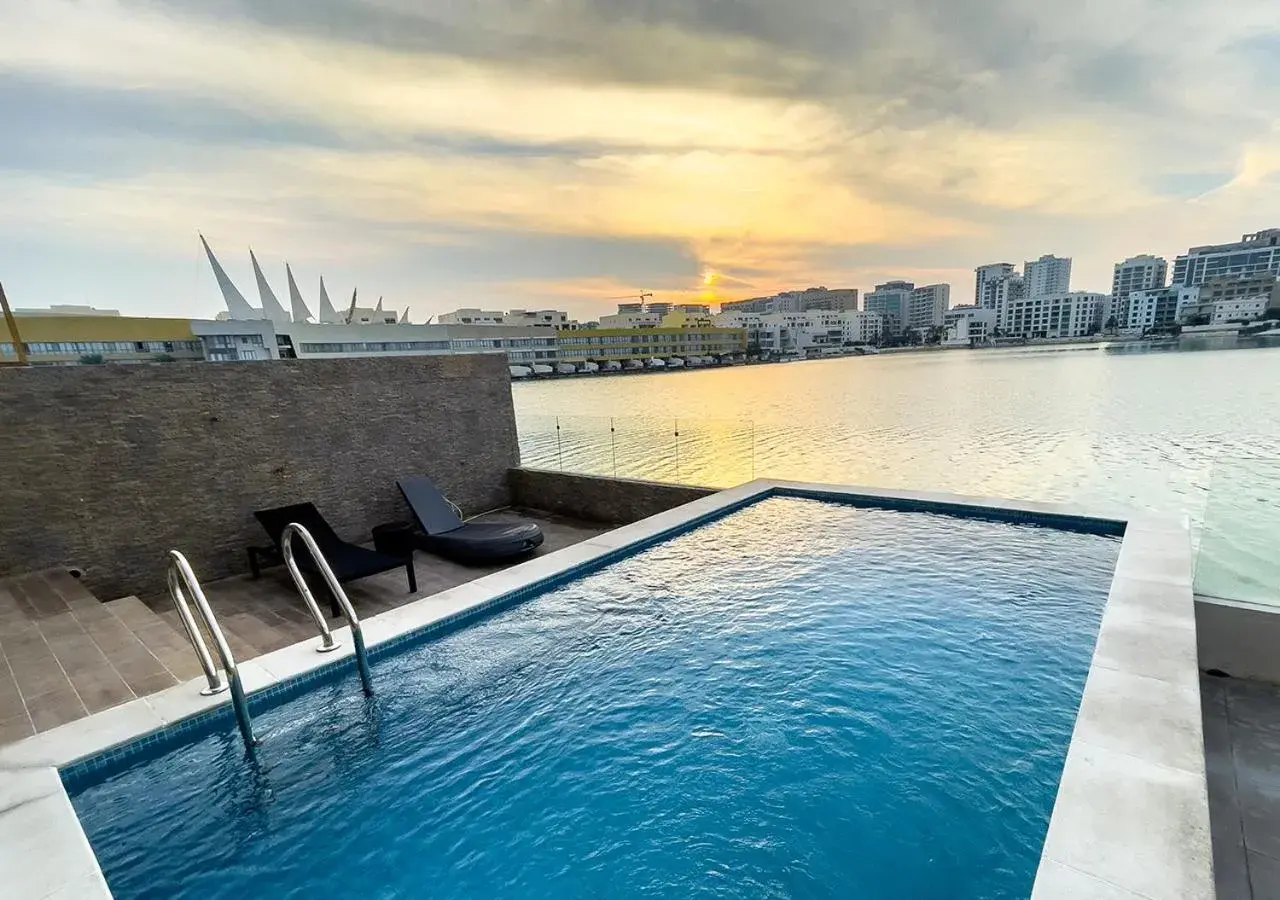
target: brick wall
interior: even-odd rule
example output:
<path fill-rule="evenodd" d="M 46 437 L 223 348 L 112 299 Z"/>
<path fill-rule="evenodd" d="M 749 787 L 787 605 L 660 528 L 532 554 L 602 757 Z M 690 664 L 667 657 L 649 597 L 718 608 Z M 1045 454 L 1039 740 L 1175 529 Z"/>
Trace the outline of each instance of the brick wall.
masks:
<path fill-rule="evenodd" d="M 513 503 L 519 506 L 609 524 L 626 524 L 676 507 L 713 493 L 712 489 L 636 480 L 573 474 L 529 468 L 515 468 L 509 474 Z"/>
<path fill-rule="evenodd" d="M 0 370 L 0 575 L 52 567 L 81 567 L 92 591 L 105 598 L 162 588 L 166 552 L 174 547 L 187 555 L 199 577 L 208 579 L 246 570 L 244 547 L 266 538 L 251 515 L 254 509 L 312 500 L 344 538 L 367 541 L 372 525 L 409 517 L 393 481 L 402 474 L 425 473 L 469 513 L 510 503 L 506 472 L 519 459 L 506 359 L 500 355 L 472 356 L 313 360 L 229 364 L 189 363 Z"/>

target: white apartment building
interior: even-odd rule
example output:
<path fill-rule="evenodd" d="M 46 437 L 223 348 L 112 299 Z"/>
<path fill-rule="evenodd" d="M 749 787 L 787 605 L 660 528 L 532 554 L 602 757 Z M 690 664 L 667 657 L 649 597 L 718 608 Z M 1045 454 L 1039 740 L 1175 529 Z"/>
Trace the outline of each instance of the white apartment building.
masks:
<path fill-rule="evenodd" d="M 638 310 L 619 311 L 615 314 L 600 316 L 599 325 L 601 329 L 622 329 L 655 328 L 660 327 L 665 314 L 642 309 Z"/>
<path fill-rule="evenodd" d="M 1268 274 L 1280 276 L 1280 229 L 1273 228 L 1242 236 L 1241 241 L 1218 245 L 1208 245 L 1190 248 L 1188 253 L 1177 257 L 1174 264 L 1173 283 L 1184 286 L 1198 286 L 1210 279 L 1226 277 L 1239 278 Z"/>
<path fill-rule="evenodd" d="M 1047 254 L 1034 261 L 1025 262 L 1023 276 L 1026 283 L 1026 297 L 1033 298 L 1043 296 L 1060 296 L 1070 293 L 1070 280 L 1072 264 L 1071 258 L 1061 258 Z"/>
<path fill-rule="evenodd" d="M 747 345 L 758 344 L 760 329 L 766 314 L 757 312 L 745 311 L 735 308 L 727 311 L 723 311 L 714 317 L 713 322 L 717 327 L 730 328 L 743 328 L 746 332 Z"/>
<path fill-rule="evenodd" d="M 1131 292 L 1128 296 L 1124 319 L 1118 319 L 1120 333 L 1130 335 L 1140 335 L 1156 331 L 1165 331 L 1177 322 L 1178 292 L 1176 288 L 1161 288 Z"/>
<path fill-rule="evenodd" d="M 906 325 L 907 327 L 924 331 L 943 326 L 945 314 L 950 305 L 950 284 L 935 284 L 914 288 L 911 294 Z"/>
<path fill-rule="evenodd" d="M 855 288 L 834 289 L 818 286 L 802 290 L 782 292 L 773 296 L 754 298 L 738 301 L 727 301 L 721 305 L 721 312 L 765 313 L 802 312 L 813 310 L 845 311 L 858 309 L 859 290 Z"/>
<path fill-rule="evenodd" d="M 571 330 L 578 324 L 569 320 L 567 313 L 559 310 L 535 310 L 513 309 L 508 311 L 488 310 L 465 308 L 440 315 L 437 320 L 438 324 L 448 325 L 507 326 L 534 326 Z"/>
<path fill-rule="evenodd" d="M 1030 296 L 1009 303 L 1005 321 L 1001 326 L 1004 335 L 1031 338 L 1063 338 L 1084 337 L 1095 333 L 1100 327 L 1100 317 L 1108 295 L 1086 292 L 1068 292 L 1035 297 Z"/>
<path fill-rule="evenodd" d="M 436 321 L 442 325 L 478 325 L 491 326 L 502 325 L 505 313 L 500 310 L 485 310 L 474 308 L 464 308 L 439 315 Z"/>
<path fill-rule="evenodd" d="M 1118 298 L 1124 298 L 1134 291 L 1159 289 L 1165 287 L 1167 280 L 1167 262 L 1162 258 L 1147 254 L 1131 257 L 1114 265 L 1113 275 L 1112 296 Z"/>
<path fill-rule="evenodd" d="M 974 346 L 990 343 L 993 338 L 997 322 L 996 310 L 973 305 L 953 307 L 946 311 L 944 319 L 945 335 L 943 345 L 954 347 Z"/>
<path fill-rule="evenodd" d="M 1166 286 L 1168 263 L 1162 258 L 1147 254 L 1132 257 L 1115 264 L 1113 271 L 1113 281 L 1110 301 L 1103 313 L 1104 326 L 1114 318 L 1117 327 L 1128 319 L 1128 297 L 1135 291 L 1157 290 Z"/>
<path fill-rule="evenodd" d="M 1212 304 L 1213 310 L 1210 324 L 1216 325 L 1242 321 L 1250 322 L 1263 317 L 1268 311 L 1270 298 L 1266 296 L 1253 296 L 1255 297 L 1218 300 Z"/>
<path fill-rule="evenodd" d="M 47 317 L 51 316 L 70 317 L 113 317 L 117 318 L 121 316 L 120 310 L 108 309 L 99 309 L 86 305 L 52 304 L 47 308 L 13 308 L 12 313 L 18 317 L 30 316 Z"/>
<path fill-rule="evenodd" d="M 839 353 L 847 345 L 875 343 L 881 335 L 882 321 L 878 314 L 852 310 L 841 311 L 812 310 L 805 312 L 759 314 L 737 312 L 721 313 L 715 323 L 722 327 L 739 327 L 747 329 L 747 343 L 756 343 L 762 352 L 778 354 L 799 354 L 810 356 Z"/>
<path fill-rule="evenodd" d="M 907 327 L 911 314 L 911 301 L 915 287 L 914 283 L 903 281 L 893 281 L 877 285 L 873 291 L 865 295 L 864 307 L 867 312 L 881 315 L 884 332 L 889 335 L 898 335 Z"/>
<path fill-rule="evenodd" d="M 1018 277 L 1013 264 L 1009 263 L 997 263 L 976 267 L 975 272 L 975 290 L 974 305 L 989 309 L 995 309 L 997 305 L 997 294 L 1001 289 L 1001 283 L 1012 277 Z"/>

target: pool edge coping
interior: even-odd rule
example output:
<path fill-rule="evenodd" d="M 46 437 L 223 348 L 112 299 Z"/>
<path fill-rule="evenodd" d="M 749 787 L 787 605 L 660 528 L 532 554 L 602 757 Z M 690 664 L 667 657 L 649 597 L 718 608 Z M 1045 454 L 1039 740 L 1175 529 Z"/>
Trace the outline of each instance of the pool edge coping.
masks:
<path fill-rule="evenodd" d="M 1034 900 L 1075 896 L 1090 883 L 1135 900 L 1213 897 L 1191 578 L 1190 534 L 1186 518 L 1112 510 L 1097 512 L 1073 505 L 817 483 L 759 479 L 697 500 L 361 621 L 373 656 L 462 624 L 770 496 L 798 497 L 1085 530 L 1123 536 L 1032 893 Z M 16 900 L 52 900 L 64 897 L 110 900 L 111 896 L 58 772 L 115 749 L 123 752 L 148 737 L 226 710 L 227 696 L 201 697 L 195 679 L 0 748 L 0 864 L 16 874 L 29 859 L 10 859 L 16 823 L 10 798 L 40 784 L 47 800 L 40 844 L 65 854 L 50 890 L 14 894 Z M 313 638 L 241 663 L 245 691 L 260 702 L 306 686 L 311 680 L 351 662 L 349 628 L 334 631 L 344 644 L 336 653 L 318 654 Z M 1169 726 L 1152 747 L 1150 703 L 1153 696 L 1169 701 L 1157 725 Z M 1153 890 L 1151 869 L 1174 873 L 1181 880 L 1175 892 Z M 1117 777 L 1128 790 L 1122 810 L 1113 809 Z M 1184 751 L 1195 742 L 1199 765 L 1189 763 Z M 1153 816 L 1174 824 L 1161 830 L 1150 827 Z M 1170 846 L 1189 837 L 1198 847 Z M 1170 746 L 1181 747 L 1184 757 L 1170 757 Z M 1116 683 L 1131 692 L 1116 698 Z M 1090 814 L 1100 804 L 1108 815 Z"/>

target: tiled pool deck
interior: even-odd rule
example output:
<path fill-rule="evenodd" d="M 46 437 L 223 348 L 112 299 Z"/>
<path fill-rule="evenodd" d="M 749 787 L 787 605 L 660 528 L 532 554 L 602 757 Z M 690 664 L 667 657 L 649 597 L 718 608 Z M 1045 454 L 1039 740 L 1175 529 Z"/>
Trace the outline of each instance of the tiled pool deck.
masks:
<path fill-rule="evenodd" d="M 1218 900 L 1267 900 L 1280 897 L 1280 818 L 1275 815 L 1280 796 L 1280 687 L 1239 679 L 1201 676 L 1206 763 Z"/>
<path fill-rule="evenodd" d="M 0 746 L 174 686 L 200 675 L 200 669 L 169 594 L 100 601 L 66 571 L 50 571 L 0 579 Z M 242 662 L 315 636 L 316 629 L 283 565 L 265 569 L 257 580 L 245 575 L 206 582 L 203 587 L 236 659 Z M 509 563 L 473 568 L 420 552 L 416 556 L 418 591 L 409 595 L 403 570 L 378 574 L 348 584 L 345 588 L 360 616 L 368 618 L 509 567 Z M 538 555 L 552 553 L 599 534 L 605 527 L 543 514 L 503 511 L 476 518 L 482 522 L 534 521 L 543 529 L 544 541 Z"/>
<path fill-rule="evenodd" d="M 1086 897 L 1107 900 L 1210 900 L 1214 894 L 1188 529 L 1185 522 L 1148 516 L 1093 516 L 1074 507 L 932 494 L 761 481 L 724 491 L 365 620 L 365 635 L 371 649 L 472 615 L 628 553 L 770 494 L 810 496 L 863 504 L 988 517 L 1118 533 L 1124 537 L 1032 895 L 1037 900 Z M 193 681 L 34 736 L 0 750 L 0 870 L 5 872 L 6 895 L 16 899 L 110 897 L 56 770 L 153 733 L 226 702 L 225 697 L 201 698 Z M 323 667 L 350 660 L 349 638 L 337 654 L 317 655 L 312 640 L 268 653 L 241 666 L 246 690 L 253 693 L 296 682 Z"/>

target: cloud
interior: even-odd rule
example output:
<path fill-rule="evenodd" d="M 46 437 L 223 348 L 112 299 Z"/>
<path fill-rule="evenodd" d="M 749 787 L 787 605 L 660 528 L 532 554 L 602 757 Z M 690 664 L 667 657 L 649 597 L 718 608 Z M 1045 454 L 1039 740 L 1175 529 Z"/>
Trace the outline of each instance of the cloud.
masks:
<path fill-rule="evenodd" d="M 510 289 L 617 292 L 628 285 L 697 292 L 706 267 L 723 274 L 720 288 L 742 294 L 848 279 L 955 276 L 990 258 L 1029 258 L 1049 250 L 1076 256 L 1077 281 L 1105 287 L 1110 260 L 1151 248 L 1166 253 L 1275 223 L 1255 221 L 1261 198 L 1274 196 L 1280 99 L 1267 90 L 1280 37 L 1271 0 L 1234 0 L 1229 15 L 1205 0 L 1118 0 L 1070 5 L 1047 16 L 1041 0 L 794 0 L 482 0 L 445 4 L 390 0 L 41 0 L 0 0 L 0 115 L 16 126 L 0 149 L 0 186 L 7 203 L 0 234 L 37 233 L 51 247 L 95 237 L 126 255 L 145 247 L 184 255 L 195 227 L 260 246 L 305 247 L 314 259 L 344 258 L 363 277 L 378 264 L 407 287 L 435 276 L 430 302 L 452 303 L 450 284 L 506 298 Z"/>

